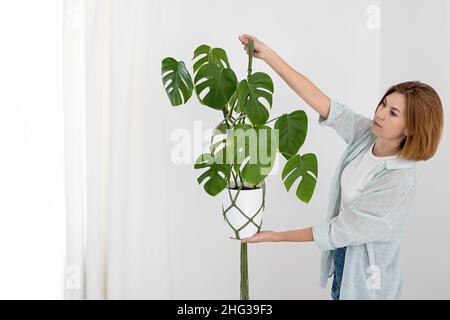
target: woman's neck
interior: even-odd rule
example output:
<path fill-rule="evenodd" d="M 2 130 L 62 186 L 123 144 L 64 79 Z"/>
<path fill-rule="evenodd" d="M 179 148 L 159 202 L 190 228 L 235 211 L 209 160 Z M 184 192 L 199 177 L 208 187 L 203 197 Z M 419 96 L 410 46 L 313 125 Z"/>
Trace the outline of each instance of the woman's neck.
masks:
<path fill-rule="evenodd" d="M 398 150 L 401 141 L 395 140 L 387 140 L 379 138 L 377 138 L 375 142 L 374 146 L 372 150 L 373 155 L 380 157 L 394 156 Z"/>

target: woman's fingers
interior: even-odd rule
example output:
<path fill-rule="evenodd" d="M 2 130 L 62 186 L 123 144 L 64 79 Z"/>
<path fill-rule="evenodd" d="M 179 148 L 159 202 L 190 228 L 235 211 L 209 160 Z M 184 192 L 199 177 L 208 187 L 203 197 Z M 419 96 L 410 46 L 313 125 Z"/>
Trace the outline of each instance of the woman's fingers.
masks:
<path fill-rule="evenodd" d="M 247 45 L 249 40 L 252 39 L 256 42 L 257 40 L 256 38 L 252 36 L 247 34 L 242 34 L 244 35 L 239 36 L 239 40 L 240 40 L 242 44 L 246 44 Z"/>
<path fill-rule="evenodd" d="M 239 36 L 239 40 L 243 43 L 247 43 L 248 41 L 248 37 L 245 33 L 244 35 Z"/>
<path fill-rule="evenodd" d="M 255 37 L 251 35 L 247 34 L 242 34 L 244 35 L 239 36 L 239 39 L 244 46 L 243 50 L 248 53 L 248 43 L 250 39 L 253 39 L 254 44 L 253 47 L 253 56 L 256 58 L 264 60 L 265 55 L 268 48 L 265 44 L 260 41 Z"/>
<path fill-rule="evenodd" d="M 238 239 L 233 237 L 229 237 L 229 239 L 238 240 L 239 240 L 243 243 L 249 243 L 254 241 L 255 236 L 251 237 L 250 237 L 242 239 Z"/>
<path fill-rule="evenodd" d="M 250 243 L 269 242 L 276 241 L 275 236 L 276 232 L 275 232 L 271 230 L 266 230 L 268 231 L 261 231 L 253 236 L 248 238 L 240 239 L 242 244 L 243 243 Z M 235 238 L 231 237 L 229 238 L 231 239 L 240 240 Z"/>
<path fill-rule="evenodd" d="M 241 240 L 242 243 L 255 243 L 262 242 L 266 241 L 265 237 L 264 232 L 263 233 L 259 233 L 251 237 L 246 238 L 242 239 Z"/>

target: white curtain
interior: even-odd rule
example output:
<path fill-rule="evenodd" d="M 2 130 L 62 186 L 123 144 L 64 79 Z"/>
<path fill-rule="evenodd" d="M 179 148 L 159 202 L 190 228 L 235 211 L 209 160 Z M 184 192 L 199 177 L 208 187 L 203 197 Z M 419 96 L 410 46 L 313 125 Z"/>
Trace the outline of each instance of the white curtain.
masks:
<path fill-rule="evenodd" d="M 161 138 L 164 134 L 164 114 L 160 104 L 162 100 L 159 51 L 159 2 L 140 0 L 125 1 L 115 0 L 64 0 L 64 60 L 65 74 L 64 91 L 68 232 L 67 295 L 68 299 L 131 299 L 135 298 L 166 299 L 170 297 L 168 231 L 166 169 L 163 153 L 167 148 Z"/>

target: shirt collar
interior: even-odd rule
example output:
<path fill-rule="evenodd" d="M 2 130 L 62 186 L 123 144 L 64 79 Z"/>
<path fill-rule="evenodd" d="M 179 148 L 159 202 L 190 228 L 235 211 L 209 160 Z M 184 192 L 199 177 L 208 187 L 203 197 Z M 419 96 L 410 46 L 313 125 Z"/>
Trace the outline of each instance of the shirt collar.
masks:
<path fill-rule="evenodd" d="M 389 169 L 413 168 L 417 165 L 417 161 L 413 160 L 403 159 L 396 157 L 395 158 L 385 159 L 386 168 Z M 372 134 L 371 133 L 372 136 L 370 140 L 369 138 L 369 144 L 371 144 L 376 140 L 376 136 Z M 368 151 L 371 152 L 371 151 L 372 150 Z"/>

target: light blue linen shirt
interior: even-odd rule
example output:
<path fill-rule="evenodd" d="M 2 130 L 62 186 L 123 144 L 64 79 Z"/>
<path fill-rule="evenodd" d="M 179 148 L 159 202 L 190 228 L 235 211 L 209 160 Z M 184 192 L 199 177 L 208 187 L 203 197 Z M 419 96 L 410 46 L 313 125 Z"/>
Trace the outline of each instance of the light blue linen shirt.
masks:
<path fill-rule="evenodd" d="M 355 112 L 345 105 L 330 98 L 330 111 L 327 119 L 319 116 L 318 123 L 323 126 L 333 127 L 348 145 L 339 161 L 331 184 L 327 214 L 327 220 L 313 226 L 314 241 L 322 251 L 321 258 L 320 285 L 325 288 L 334 270 L 332 259 L 335 249 L 347 246 L 339 299 L 400 299 L 402 280 L 400 260 L 400 243 L 405 216 L 410 210 L 415 191 L 416 181 L 416 161 L 401 159 L 397 157 L 381 161 L 372 180 L 368 184 L 365 190 L 347 207 L 340 212 L 341 184 L 341 174 L 346 165 L 350 162 L 370 143 L 377 139 L 371 130 L 372 120 Z"/>

